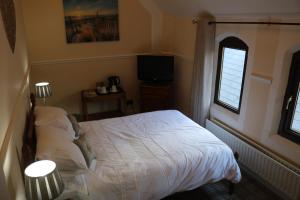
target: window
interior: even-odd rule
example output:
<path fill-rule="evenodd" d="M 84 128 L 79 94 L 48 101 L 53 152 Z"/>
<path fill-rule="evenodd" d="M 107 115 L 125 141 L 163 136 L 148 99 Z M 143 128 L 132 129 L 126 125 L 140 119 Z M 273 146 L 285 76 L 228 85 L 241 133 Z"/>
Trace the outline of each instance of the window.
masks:
<path fill-rule="evenodd" d="M 279 134 L 297 143 L 300 143 L 300 102 L 299 98 L 300 84 L 300 50 L 293 55 L 289 76 L 288 82 L 285 94 L 282 111 L 281 114 L 281 119 L 279 129 Z"/>
<path fill-rule="evenodd" d="M 228 37 L 223 40 L 219 43 L 218 61 L 216 82 L 215 95 L 214 102 L 238 114 L 240 113 L 243 89 L 246 67 L 248 51 L 248 46 L 241 40 L 235 37 Z"/>

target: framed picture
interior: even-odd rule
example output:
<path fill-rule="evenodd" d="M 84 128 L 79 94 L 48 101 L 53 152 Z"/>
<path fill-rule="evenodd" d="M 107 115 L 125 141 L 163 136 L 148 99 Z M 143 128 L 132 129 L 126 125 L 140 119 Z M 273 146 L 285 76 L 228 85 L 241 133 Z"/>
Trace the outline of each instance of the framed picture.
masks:
<path fill-rule="evenodd" d="M 3 22 L 7 38 L 12 51 L 14 53 L 16 41 L 16 18 L 14 2 L 13 0 L 0 0 L 0 10 L 2 17 Z"/>
<path fill-rule="evenodd" d="M 118 0 L 63 0 L 65 20 L 65 26 L 67 43 L 97 42 L 100 41 L 119 41 L 119 28 L 118 5 Z"/>

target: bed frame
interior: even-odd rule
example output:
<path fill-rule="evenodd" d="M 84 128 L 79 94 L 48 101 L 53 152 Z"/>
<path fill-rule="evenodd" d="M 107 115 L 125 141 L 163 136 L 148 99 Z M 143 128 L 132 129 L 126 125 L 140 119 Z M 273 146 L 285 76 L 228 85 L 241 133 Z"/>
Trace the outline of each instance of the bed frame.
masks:
<path fill-rule="evenodd" d="M 31 106 L 29 112 L 27 116 L 25 131 L 23 135 L 22 157 L 21 167 L 23 170 L 24 173 L 25 168 L 35 160 L 36 146 L 36 137 L 34 125 L 35 118 L 34 113 L 35 103 L 36 103 L 35 99 L 35 95 L 31 93 L 30 96 L 30 100 Z"/>
<path fill-rule="evenodd" d="M 23 173 L 27 166 L 35 161 L 36 147 L 36 138 L 34 122 L 35 120 L 34 111 L 36 103 L 35 96 L 32 92 L 30 96 L 31 107 L 28 114 L 27 119 L 25 131 L 23 137 L 22 156 L 22 161 L 21 166 Z M 234 188 L 235 184 L 229 181 L 228 180 L 229 185 L 229 189 L 228 191 L 231 196 L 234 192 Z M 239 155 L 236 151 L 234 154 L 235 159 L 238 161 Z"/>

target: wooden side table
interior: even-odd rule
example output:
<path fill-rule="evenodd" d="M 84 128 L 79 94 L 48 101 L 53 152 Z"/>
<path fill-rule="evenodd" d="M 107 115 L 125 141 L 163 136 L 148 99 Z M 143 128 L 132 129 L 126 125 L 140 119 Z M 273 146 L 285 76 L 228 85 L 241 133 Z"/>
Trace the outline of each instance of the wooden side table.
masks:
<path fill-rule="evenodd" d="M 84 121 L 102 119 L 107 118 L 124 116 L 126 112 L 125 103 L 126 97 L 126 93 L 122 90 L 116 93 L 98 94 L 95 92 L 95 95 L 88 94 L 92 91 L 96 91 L 97 90 L 84 90 L 81 92 L 82 106 L 82 112 Z M 88 112 L 88 103 L 93 102 L 103 102 L 106 101 L 117 101 L 118 103 L 118 109 L 116 110 L 103 112 L 90 114 Z"/>

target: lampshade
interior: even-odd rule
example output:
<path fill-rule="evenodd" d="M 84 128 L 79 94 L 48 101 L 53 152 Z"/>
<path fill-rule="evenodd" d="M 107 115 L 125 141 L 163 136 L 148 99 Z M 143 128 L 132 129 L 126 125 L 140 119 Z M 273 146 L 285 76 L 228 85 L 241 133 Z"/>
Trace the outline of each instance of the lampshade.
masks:
<path fill-rule="evenodd" d="M 64 188 L 64 186 L 63 182 L 54 162 L 49 160 L 42 160 L 33 163 L 28 166 L 25 170 L 25 185 L 26 195 L 27 199 L 32 200 L 48 200 L 57 198 L 62 192 Z"/>
<path fill-rule="evenodd" d="M 36 88 L 36 97 L 40 98 L 44 98 L 48 97 L 52 95 L 52 90 L 51 92 L 50 84 L 47 82 L 39 82 L 41 83 L 37 83 L 35 84 Z"/>

